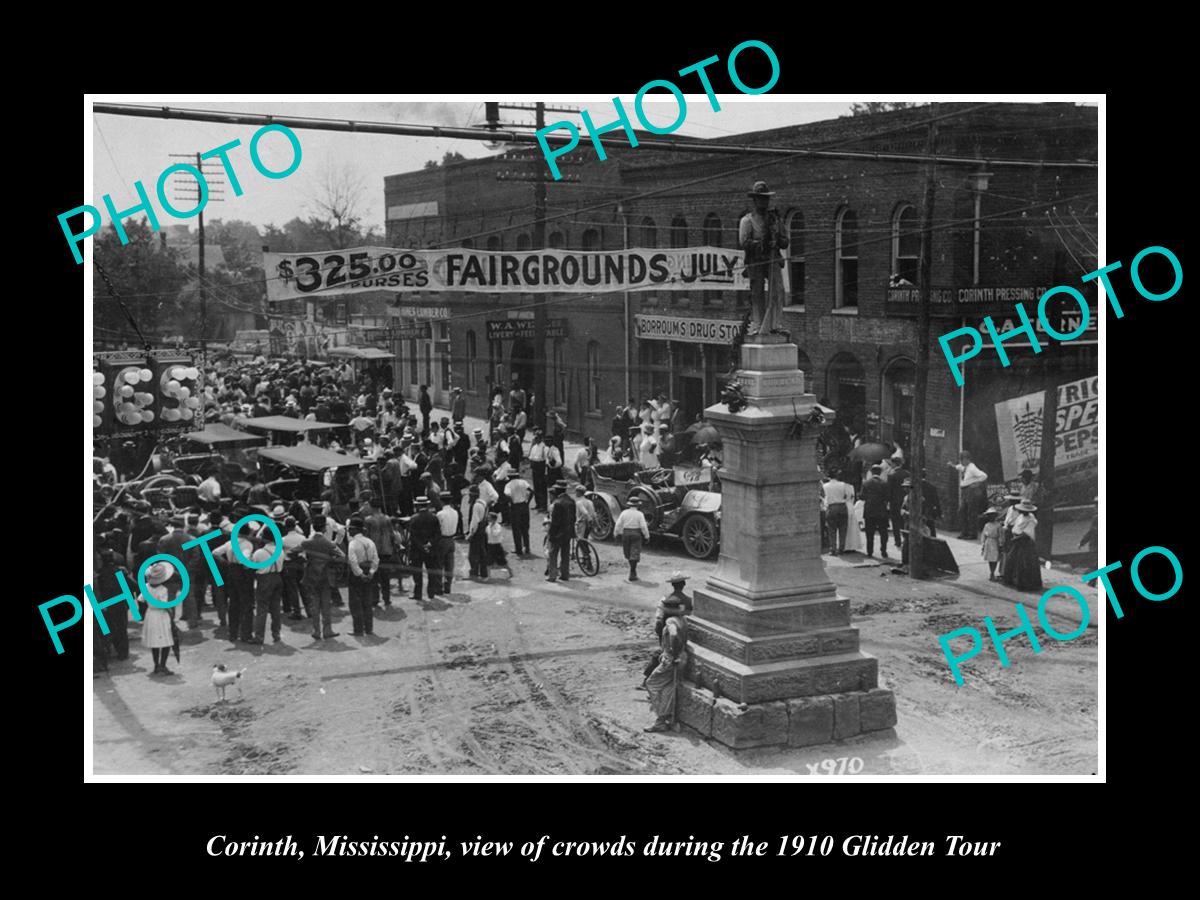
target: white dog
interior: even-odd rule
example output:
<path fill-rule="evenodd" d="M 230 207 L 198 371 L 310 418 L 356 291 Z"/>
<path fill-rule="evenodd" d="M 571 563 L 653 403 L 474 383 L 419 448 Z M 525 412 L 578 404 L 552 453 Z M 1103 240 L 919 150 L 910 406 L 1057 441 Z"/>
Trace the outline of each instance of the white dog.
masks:
<path fill-rule="evenodd" d="M 213 666 L 211 681 L 217 693 L 218 700 L 223 702 L 226 698 L 226 690 L 228 686 L 236 684 L 238 688 L 239 698 L 242 696 L 241 679 L 246 668 L 231 672 L 227 670 L 225 665 L 218 663 Z"/>

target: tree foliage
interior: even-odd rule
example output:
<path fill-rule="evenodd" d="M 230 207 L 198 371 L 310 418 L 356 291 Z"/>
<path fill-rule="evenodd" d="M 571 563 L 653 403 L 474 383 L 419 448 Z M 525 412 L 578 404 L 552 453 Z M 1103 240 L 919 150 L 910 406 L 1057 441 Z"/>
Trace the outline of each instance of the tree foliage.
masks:
<path fill-rule="evenodd" d="M 436 160 L 429 160 L 424 163 L 424 169 L 432 169 L 449 164 L 467 160 L 464 155 L 455 151 L 447 151 L 444 155 L 440 163 Z"/>
<path fill-rule="evenodd" d="M 865 102 L 851 104 L 850 116 L 859 116 L 912 108 L 927 105 L 922 103 L 902 102 Z"/>
<path fill-rule="evenodd" d="M 95 238 L 94 258 L 104 270 L 143 334 L 152 341 L 159 335 L 173 334 L 180 312 L 179 292 L 188 281 L 188 270 L 181 264 L 179 252 L 162 244 L 158 233 L 152 231 L 144 217 L 138 221 L 128 220 L 123 224 L 129 242 L 123 245 L 111 224 Z M 93 286 L 94 323 L 99 337 L 109 340 L 128 340 L 133 347 L 138 345 L 137 338 L 119 304 L 110 297 L 104 281 L 97 271 Z"/>

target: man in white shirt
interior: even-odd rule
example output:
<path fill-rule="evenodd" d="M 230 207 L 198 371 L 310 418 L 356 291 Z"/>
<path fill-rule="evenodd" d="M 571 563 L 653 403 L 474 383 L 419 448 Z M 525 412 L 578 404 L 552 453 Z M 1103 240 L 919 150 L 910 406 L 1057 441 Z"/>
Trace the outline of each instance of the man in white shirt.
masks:
<path fill-rule="evenodd" d="M 530 483 L 519 476 L 510 479 L 505 486 L 505 493 L 509 501 L 509 518 L 512 529 L 514 544 L 514 550 L 518 557 L 526 557 L 530 552 L 529 534 L 530 520 L 529 504 L 533 493 Z"/>
<path fill-rule="evenodd" d="M 979 518 L 987 504 L 987 474 L 974 465 L 970 453 L 963 451 L 960 455 L 960 463 L 951 465 L 959 472 L 960 495 L 959 516 L 961 530 L 958 538 L 973 540 L 978 538 Z"/>
<path fill-rule="evenodd" d="M 281 529 L 284 533 L 283 542 L 283 610 L 292 620 L 302 620 L 305 616 L 305 610 L 309 603 L 304 599 L 301 585 L 304 573 L 305 559 L 300 547 L 307 538 L 300 530 L 295 517 L 287 516 Z"/>
<path fill-rule="evenodd" d="M 547 481 L 546 466 L 547 446 L 540 431 L 534 430 L 532 441 L 528 456 L 531 466 L 532 480 L 537 509 L 542 512 L 546 512 L 547 504 Z"/>
<path fill-rule="evenodd" d="M 439 525 L 440 535 L 435 551 L 437 568 L 440 573 L 440 580 L 443 594 L 449 594 L 451 587 L 455 566 L 455 542 L 454 537 L 458 529 L 459 513 L 450 503 L 451 495 L 449 491 L 442 491 L 440 497 L 443 504 L 436 514 Z"/>
<path fill-rule="evenodd" d="M 352 618 L 354 635 L 373 635 L 373 581 L 379 565 L 379 557 L 375 544 L 364 534 L 365 520 L 356 515 L 349 520 L 350 539 L 347 550 L 348 565 L 350 569 L 349 597 L 349 608 Z"/>
<path fill-rule="evenodd" d="M 575 523 L 576 535 L 578 539 L 586 540 L 596 523 L 596 515 L 593 502 L 586 497 L 586 491 L 584 485 L 578 484 L 574 488 L 576 509 L 576 518 Z"/>
<path fill-rule="evenodd" d="M 629 582 L 638 582 L 637 567 L 643 542 L 649 540 L 649 531 L 647 523 L 639 508 L 640 500 L 635 496 L 628 499 L 629 506 L 620 513 L 614 525 L 614 536 L 619 536 L 622 541 L 624 555 L 629 563 Z"/>
<path fill-rule="evenodd" d="M 281 622 L 282 574 L 284 566 L 284 554 L 281 548 L 277 548 L 273 532 L 264 526 L 259 533 L 263 538 L 263 545 L 252 554 L 251 559 L 258 565 L 265 566 L 254 570 L 256 607 L 254 620 L 252 644 L 264 644 L 266 620 L 269 611 L 271 619 L 271 630 L 274 644 L 281 641 Z M 270 565 L 264 565 L 275 556 Z"/>
<path fill-rule="evenodd" d="M 221 490 L 220 483 L 216 477 L 215 472 L 211 472 L 201 483 L 197 489 L 197 496 L 206 510 L 211 510 L 216 509 L 219 504 L 221 496 Z"/>
<path fill-rule="evenodd" d="M 840 479 L 840 472 L 832 471 L 829 479 L 823 486 L 826 509 L 826 519 L 829 530 L 831 553 L 836 556 L 844 552 L 849 518 L 849 508 L 854 504 L 854 492 L 852 487 Z"/>

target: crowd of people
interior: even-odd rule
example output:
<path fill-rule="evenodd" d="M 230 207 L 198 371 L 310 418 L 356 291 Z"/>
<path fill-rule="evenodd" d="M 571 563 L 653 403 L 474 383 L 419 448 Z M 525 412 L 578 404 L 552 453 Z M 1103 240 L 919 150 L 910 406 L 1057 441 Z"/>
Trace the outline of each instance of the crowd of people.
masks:
<path fill-rule="evenodd" d="M 185 562 L 190 589 L 176 611 L 170 610 L 171 645 L 179 652 L 177 619 L 197 629 L 203 610 L 211 605 L 219 620 L 216 635 L 245 646 L 264 644 L 269 620 L 271 641 L 280 642 L 283 617 L 310 621 L 314 640 L 335 639 L 330 607 L 348 605 L 354 635 L 372 636 L 374 611 L 391 606 L 393 596 L 409 593 L 414 601 L 434 600 L 451 592 L 459 543 L 464 543 L 472 580 L 487 581 L 495 568 L 512 573 L 503 542 L 506 529 L 519 559 L 533 556 L 529 533 L 532 510 L 552 516 L 548 578 L 568 576 L 570 536 L 586 536 L 596 518 L 580 484 L 570 491 L 564 455 L 565 426 L 552 410 L 546 430 L 529 424 L 526 392 L 515 383 L 487 426 L 467 432 L 465 400 L 456 388 L 450 414 L 435 421 L 427 386 L 420 386 L 415 410 L 392 392 L 387 367 L 356 372 L 351 366 L 300 360 L 272 361 L 260 358 L 211 367 L 205 374 L 205 421 L 237 426 L 247 419 L 279 415 L 337 426 L 305 432 L 297 440 L 354 457 L 354 464 L 327 469 L 308 497 L 297 496 L 295 477 L 272 480 L 261 473 L 232 467 L 225 455 L 215 454 L 191 480 L 197 483 L 189 494 L 176 489 L 169 500 L 137 496 L 126 488 L 150 467 L 126 441 L 95 461 L 96 587 L 110 597 L 154 554 L 169 553 Z M 614 459 L 589 442 L 574 460 L 573 474 L 586 482 L 589 466 Z M 114 619 L 107 639 L 97 642 L 123 659 L 128 657 L 127 622 Z M 276 529 L 254 522 L 239 532 L 236 549 L 230 541 L 233 524 L 251 512 L 270 518 Z M 181 576 L 175 573 L 150 589 L 177 597 L 182 589 Z M 278 556 L 272 564 L 254 570 L 239 563 L 239 557 L 264 562 Z M 205 547 L 183 545 L 212 532 L 218 533 Z M 166 671 L 165 658 L 155 650 L 155 675 Z"/>

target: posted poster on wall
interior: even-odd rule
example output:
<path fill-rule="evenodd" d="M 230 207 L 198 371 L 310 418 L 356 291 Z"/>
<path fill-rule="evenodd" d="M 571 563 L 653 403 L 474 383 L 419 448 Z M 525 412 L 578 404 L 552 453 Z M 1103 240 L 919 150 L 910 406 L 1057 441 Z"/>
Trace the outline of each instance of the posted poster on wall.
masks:
<path fill-rule="evenodd" d="M 634 249 L 596 252 L 553 250 L 502 252 L 457 248 L 430 250 L 360 247 L 332 252 L 263 254 L 269 301 L 273 302 L 376 290 L 511 293 L 585 293 L 632 290 L 749 290 L 741 251 L 705 246 L 674 249 Z"/>
<path fill-rule="evenodd" d="M 1098 406 L 1099 394 L 1098 375 L 1058 386 L 1056 423 L 1055 478 L 1060 486 L 1080 479 L 1097 465 L 1099 441 Z M 1028 469 L 1038 475 L 1040 464 L 1042 425 L 1045 392 L 1041 391 L 995 403 L 995 412 L 1005 481 L 1017 478 L 1022 470 Z"/>

